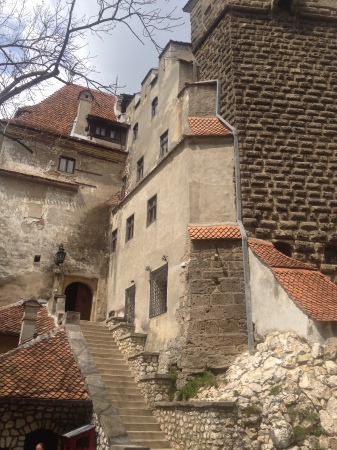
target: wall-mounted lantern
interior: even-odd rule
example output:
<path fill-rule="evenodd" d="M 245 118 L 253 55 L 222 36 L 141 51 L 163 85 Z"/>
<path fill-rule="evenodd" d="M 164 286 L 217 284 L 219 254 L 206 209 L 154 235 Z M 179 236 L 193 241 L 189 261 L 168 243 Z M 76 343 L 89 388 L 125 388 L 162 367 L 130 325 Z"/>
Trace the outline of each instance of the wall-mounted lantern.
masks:
<path fill-rule="evenodd" d="M 60 244 L 59 247 L 59 249 L 56 254 L 56 265 L 62 265 L 66 257 L 66 252 L 64 250 L 63 244 Z"/>

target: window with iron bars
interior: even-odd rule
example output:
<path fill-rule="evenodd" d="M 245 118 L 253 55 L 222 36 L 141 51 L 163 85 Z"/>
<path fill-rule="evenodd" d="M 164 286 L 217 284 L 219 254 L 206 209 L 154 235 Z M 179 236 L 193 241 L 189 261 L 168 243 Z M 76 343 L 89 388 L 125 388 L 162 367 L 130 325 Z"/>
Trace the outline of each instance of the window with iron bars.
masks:
<path fill-rule="evenodd" d="M 126 242 L 127 242 L 133 238 L 134 232 L 134 215 L 133 215 L 129 217 L 126 222 Z"/>
<path fill-rule="evenodd" d="M 135 319 L 135 286 L 134 284 L 125 290 L 125 306 L 124 317 L 126 322 L 129 323 L 133 323 Z"/>
<path fill-rule="evenodd" d="M 154 195 L 149 201 L 148 199 L 147 208 L 147 226 L 148 226 L 156 220 L 157 206 L 157 195 Z"/>
<path fill-rule="evenodd" d="M 168 154 L 168 131 L 166 131 L 160 138 L 160 157 L 163 157 L 167 152 Z"/>
<path fill-rule="evenodd" d="M 141 157 L 137 162 L 137 176 L 136 181 L 138 182 L 143 179 L 143 175 L 144 161 L 144 157 Z"/>
<path fill-rule="evenodd" d="M 167 290 L 168 268 L 168 264 L 165 265 L 155 270 L 150 272 L 150 298 L 149 317 L 152 318 L 167 312 Z"/>

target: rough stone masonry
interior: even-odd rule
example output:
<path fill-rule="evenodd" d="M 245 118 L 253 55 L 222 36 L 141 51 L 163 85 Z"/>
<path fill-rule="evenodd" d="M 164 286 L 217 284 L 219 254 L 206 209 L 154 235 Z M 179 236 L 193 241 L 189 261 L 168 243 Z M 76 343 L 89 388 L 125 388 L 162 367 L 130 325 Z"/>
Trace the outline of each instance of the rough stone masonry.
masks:
<path fill-rule="evenodd" d="M 244 225 L 251 236 L 288 244 L 294 257 L 315 264 L 335 280 L 335 268 L 321 266 L 324 261 L 324 251 L 327 245 L 336 245 L 337 201 L 336 189 L 337 149 L 337 3 L 329 0 L 278 0 L 223 0 L 213 4 L 208 0 L 199 0 L 193 8 L 190 4 L 192 27 L 192 44 L 200 69 L 201 79 L 220 78 L 222 82 L 221 111 L 222 116 L 238 129 L 241 165 Z"/>

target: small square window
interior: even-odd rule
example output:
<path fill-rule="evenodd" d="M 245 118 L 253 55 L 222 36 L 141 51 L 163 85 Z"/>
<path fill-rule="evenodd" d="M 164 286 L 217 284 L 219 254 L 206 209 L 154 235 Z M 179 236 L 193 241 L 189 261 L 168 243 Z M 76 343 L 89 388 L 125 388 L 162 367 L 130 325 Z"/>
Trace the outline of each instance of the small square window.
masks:
<path fill-rule="evenodd" d="M 166 131 L 160 138 L 160 157 L 162 157 L 166 154 L 168 153 L 168 131 Z"/>
<path fill-rule="evenodd" d="M 133 238 L 134 234 L 134 214 L 128 218 L 126 222 L 126 242 L 127 242 Z"/>
<path fill-rule="evenodd" d="M 96 135 L 103 136 L 103 138 L 106 134 L 106 129 L 104 127 L 96 126 Z"/>
<path fill-rule="evenodd" d="M 144 161 L 144 157 L 141 157 L 137 162 L 137 176 L 136 181 L 138 182 L 143 179 L 143 175 Z"/>
<path fill-rule="evenodd" d="M 60 172 L 73 173 L 74 173 L 75 161 L 75 160 L 70 158 L 64 157 L 60 157 L 59 161 L 59 165 L 58 169 Z"/>
<path fill-rule="evenodd" d="M 152 116 L 153 118 L 156 114 L 157 116 L 158 108 L 158 97 L 156 97 L 152 102 L 152 106 L 151 110 Z"/>
<path fill-rule="evenodd" d="M 121 200 L 125 197 L 126 193 L 126 183 L 127 179 L 126 176 L 123 176 L 121 182 L 121 189 L 120 198 Z"/>
<path fill-rule="evenodd" d="M 117 245 L 117 229 L 113 231 L 112 230 L 111 245 L 111 253 L 114 253 L 116 251 Z"/>
<path fill-rule="evenodd" d="M 150 300 L 149 317 L 152 318 L 167 312 L 167 295 L 168 273 L 168 265 L 167 264 L 154 271 L 150 271 Z"/>
<path fill-rule="evenodd" d="M 138 123 L 136 123 L 133 128 L 133 140 L 136 140 L 138 137 Z"/>
<path fill-rule="evenodd" d="M 112 130 L 110 132 L 110 138 L 114 140 L 120 141 L 121 139 L 121 134 L 119 132 Z"/>
<path fill-rule="evenodd" d="M 147 208 L 147 226 L 148 226 L 156 220 L 157 206 L 157 195 L 154 195 L 149 201 L 148 199 Z"/>

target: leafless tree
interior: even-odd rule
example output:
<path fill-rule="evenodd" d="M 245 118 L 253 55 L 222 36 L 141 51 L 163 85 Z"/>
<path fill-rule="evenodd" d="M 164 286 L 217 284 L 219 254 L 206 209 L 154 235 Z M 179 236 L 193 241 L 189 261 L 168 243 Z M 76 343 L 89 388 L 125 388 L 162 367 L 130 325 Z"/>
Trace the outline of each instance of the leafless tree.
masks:
<path fill-rule="evenodd" d="M 19 97 L 21 104 L 33 96 L 36 89 L 55 79 L 67 84 L 74 83 L 84 84 L 97 89 L 105 89 L 112 92 L 115 86 L 104 86 L 94 80 L 92 74 L 94 68 L 90 57 L 83 57 L 83 48 L 92 35 L 103 37 L 110 34 L 118 24 L 126 26 L 140 40 L 148 37 L 158 49 L 155 37 L 157 30 L 169 30 L 179 24 L 179 18 L 174 17 L 174 11 L 163 14 L 157 4 L 157 0 L 89 0 L 94 12 L 90 15 L 79 15 L 82 0 L 50 0 L 30 7 L 26 0 L 0 0 L 0 116 L 5 117 L 18 106 Z M 135 19 L 141 22 L 143 32 L 141 36 L 135 33 L 132 25 Z"/>

